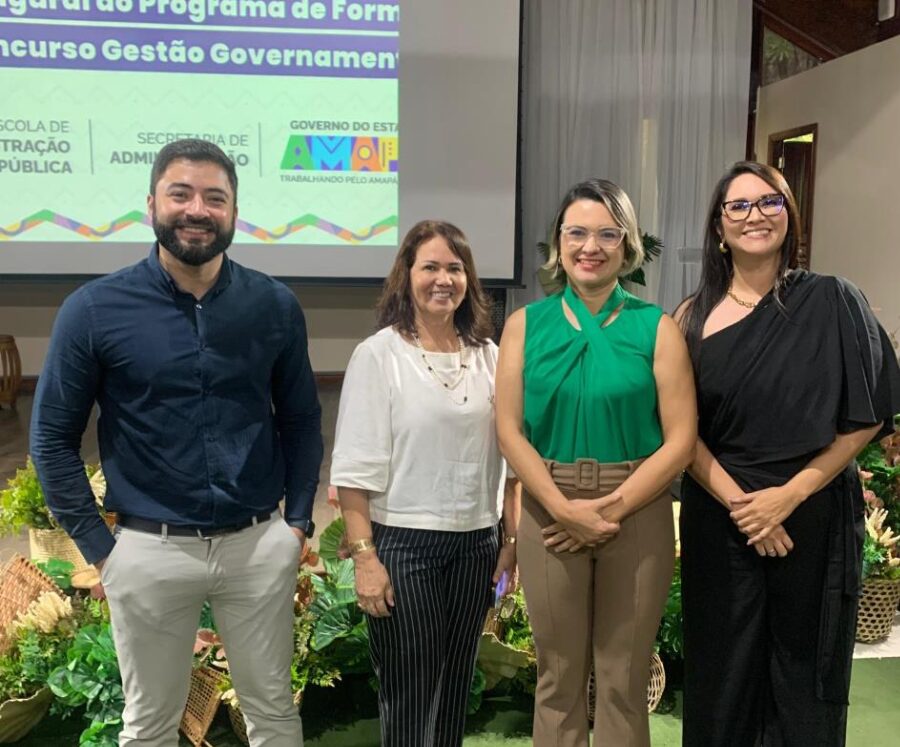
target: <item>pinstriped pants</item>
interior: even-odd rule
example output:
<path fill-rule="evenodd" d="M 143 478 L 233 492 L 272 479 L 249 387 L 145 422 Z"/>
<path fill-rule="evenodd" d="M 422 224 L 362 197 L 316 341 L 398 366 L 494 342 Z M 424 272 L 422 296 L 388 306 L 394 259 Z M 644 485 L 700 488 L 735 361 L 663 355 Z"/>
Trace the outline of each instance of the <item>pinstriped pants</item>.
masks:
<path fill-rule="evenodd" d="M 389 618 L 369 618 L 370 654 L 379 683 L 379 705 L 383 747 L 456 747 L 462 744 L 466 709 L 483 622 L 491 602 L 491 578 L 498 554 L 497 526 L 466 532 L 436 531 L 385 526 L 373 522 L 373 535 L 380 561 L 385 565 L 395 592 L 395 605 Z"/>

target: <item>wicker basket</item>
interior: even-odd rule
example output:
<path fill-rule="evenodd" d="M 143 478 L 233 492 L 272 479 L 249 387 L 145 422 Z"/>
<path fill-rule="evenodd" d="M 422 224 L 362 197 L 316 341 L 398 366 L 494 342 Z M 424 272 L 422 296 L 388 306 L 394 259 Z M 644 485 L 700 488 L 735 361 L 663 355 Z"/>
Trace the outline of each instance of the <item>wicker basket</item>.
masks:
<path fill-rule="evenodd" d="M 233 705 L 228 702 L 227 708 L 229 719 L 233 730 L 236 736 L 241 743 L 249 747 L 250 742 L 244 717 L 239 705 Z M 302 691 L 294 693 L 293 699 L 295 704 L 299 707 L 302 702 Z"/>
<path fill-rule="evenodd" d="M 6 632 L 19 613 L 26 611 L 31 603 L 43 593 L 49 591 L 54 592 L 62 596 L 62 592 L 52 580 L 32 563 L 21 555 L 15 555 L 0 568 L 0 654 L 5 653 L 9 647 L 11 639 Z"/>
<path fill-rule="evenodd" d="M 869 579 L 863 582 L 863 591 L 859 604 L 856 633 L 856 640 L 865 643 L 870 643 L 882 640 L 889 636 L 892 628 L 896 611 L 900 602 L 900 579 Z"/>
<path fill-rule="evenodd" d="M 504 621 L 502 620 L 498 610 L 492 607 L 487 613 L 482 632 L 486 634 L 493 634 L 499 639 L 501 639 L 505 628 Z"/>
<path fill-rule="evenodd" d="M 15 742 L 22 738 L 40 722 L 48 711 L 53 699 L 51 691 L 46 686 L 30 697 L 21 699 L 11 699 L 0 703 L 0 743 L 10 743 Z"/>
<path fill-rule="evenodd" d="M 223 678 L 222 674 L 208 667 L 200 667 L 191 671 L 191 682 L 186 706 L 180 725 L 180 730 L 195 747 L 209 744 L 204 740 L 218 709 L 221 699 L 221 694 L 220 684 Z"/>
<path fill-rule="evenodd" d="M 233 730 L 236 736 L 241 743 L 248 746 L 250 744 L 245 721 L 243 714 L 239 706 L 234 706 L 228 704 L 227 709 L 230 722 Z"/>
<path fill-rule="evenodd" d="M 45 562 L 51 558 L 55 558 L 71 562 L 74 566 L 73 573 L 86 569 L 88 564 L 73 541 L 63 529 L 32 529 L 29 532 L 30 553 L 33 560 L 39 562 Z"/>
<path fill-rule="evenodd" d="M 666 679 L 663 663 L 658 654 L 653 652 L 650 662 L 650 677 L 648 683 L 647 699 L 648 703 L 648 713 L 654 712 L 659 703 L 664 691 Z M 592 671 L 589 679 L 587 693 L 587 701 L 588 721 L 594 722 L 596 691 L 594 672 Z"/>

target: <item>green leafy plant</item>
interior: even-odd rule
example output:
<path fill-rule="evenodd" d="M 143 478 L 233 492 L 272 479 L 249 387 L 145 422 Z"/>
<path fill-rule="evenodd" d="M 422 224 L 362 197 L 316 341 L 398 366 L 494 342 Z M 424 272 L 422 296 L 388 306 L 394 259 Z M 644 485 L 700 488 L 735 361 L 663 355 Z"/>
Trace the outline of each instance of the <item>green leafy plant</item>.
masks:
<path fill-rule="evenodd" d="M 16 535 L 24 528 L 41 529 L 58 529 L 59 526 L 47 507 L 42 489 L 32 460 L 28 456 L 25 467 L 17 469 L 15 476 L 7 480 L 8 487 L 0 492 L 0 535 Z M 99 465 L 86 465 L 85 470 L 89 480 L 99 469 Z"/>
<path fill-rule="evenodd" d="M 56 697 L 64 704 L 71 707 L 83 707 L 85 718 L 89 720 L 89 725 L 81 735 L 79 744 L 83 747 L 116 747 L 122 725 L 122 712 L 124 708 L 124 697 L 118 663 L 110 626 L 106 623 L 88 625 L 80 629 L 68 651 L 66 664 L 55 669 L 48 678 L 48 684 Z"/>
<path fill-rule="evenodd" d="M 887 513 L 885 524 L 900 533 L 900 432 L 896 432 L 878 442 L 867 445 L 856 459 L 865 490 L 866 504 L 884 508 Z"/>
<path fill-rule="evenodd" d="M 54 594 L 50 594 L 56 601 L 42 597 L 29 607 L 24 614 L 19 615 L 9 632 L 12 639 L 10 647 L 0 658 L 0 700 L 29 697 L 45 687 L 53 672 L 68 661 L 68 652 L 81 625 L 102 619 L 104 613 L 98 601 L 81 599 L 61 600 Z M 52 712 L 65 717 L 71 713 L 72 708 L 56 699 L 52 706 Z"/>
<path fill-rule="evenodd" d="M 8 652 L 0 657 L 0 700 L 29 697 L 44 687 L 52 671 L 57 667 L 65 664 L 67 652 L 73 636 L 69 630 L 55 630 L 47 634 L 33 628 L 22 631 Z"/>
<path fill-rule="evenodd" d="M 655 645 L 659 654 L 671 660 L 678 660 L 683 658 L 683 628 L 680 559 L 677 558 L 662 619 L 658 630 Z"/>
<path fill-rule="evenodd" d="M 314 595 L 310 610 L 314 620 L 310 646 L 312 650 L 322 655 L 323 663 L 343 673 L 367 673 L 371 671 L 368 653 L 368 629 L 366 619 L 358 607 L 355 588 L 354 565 L 352 558 L 331 560 L 323 558 L 325 576 L 310 575 Z"/>
<path fill-rule="evenodd" d="M 67 591 L 72 588 L 71 577 L 74 570 L 74 565 L 72 562 L 56 558 L 51 558 L 44 562 L 36 562 L 35 565 L 52 579 L 62 590 Z"/>
<path fill-rule="evenodd" d="M 322 560 L 335 561 L 349 557 L 349 548 L 346 548 L 346 530 L 345 523 L 342 517 L 338 517 L 329 524 L 322 533 L 319 540 L 319 556 Z"/>
<path fill-rule="evenodd" d="M 884 525 L 887 513 L 883 508 L 867 509 L 866 528 L 866 534 L 863 549 L 863 579 L 874 578 L 895 579 L 900 578 L 900 537 L 891 527 Z"/>
<path fill-rule="evenodd" d="M 9 535 L 18 534 L 23 528 L 46 529 L 58 528 L 46 505 L 43 493 L 33 463 L 29 457 L 24 468 L 17 469 L 14 477 L 8 480 L 8 487 L 0 492 L 0 534 Z"/>

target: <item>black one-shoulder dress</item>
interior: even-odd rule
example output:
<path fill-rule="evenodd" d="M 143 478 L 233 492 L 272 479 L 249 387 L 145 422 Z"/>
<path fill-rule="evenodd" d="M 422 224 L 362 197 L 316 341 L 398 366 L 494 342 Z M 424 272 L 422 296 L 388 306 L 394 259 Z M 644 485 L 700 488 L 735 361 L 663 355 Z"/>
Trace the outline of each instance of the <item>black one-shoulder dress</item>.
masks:
<path fill-rule="evenodd" d="M 731 519 L 727 510 L 689 476 L 683 482 L 681 524 L 685 670 L 684 747 L 812 747 L 844 746 L 851 662 L 861 575 L 864 505 L 855 465 L 850 465 L 822 490 L 808 498 L 783 524 L 796 546 L 785 558 L 760 557 Z M 878 438 L 893 430 L 893 416 L 900 411 L 900 370 L 891 344 L 859 290 L 843 279 L 794 270 L 783 295 L 784 310 L 768 295 L 746 318 L 703 340 L 697 382 L 700 436 L 724 469 L 748 492 L 786 483 L 837 436 L 883 423 Z"/>

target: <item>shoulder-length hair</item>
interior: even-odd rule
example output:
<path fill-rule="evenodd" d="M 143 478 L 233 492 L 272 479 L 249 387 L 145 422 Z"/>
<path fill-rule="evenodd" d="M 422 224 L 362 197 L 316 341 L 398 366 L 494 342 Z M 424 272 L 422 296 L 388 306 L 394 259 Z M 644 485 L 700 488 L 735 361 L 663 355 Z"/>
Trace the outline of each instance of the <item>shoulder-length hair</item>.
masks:
<path fill-rule="evenodd" d="M 626 231 L 623 241 L 625 246 L 624 263 L 618 274 L 623 277 L 642 265 L 644 258 L 644 251 L 635 211 L 630 199 L 623 189 L 614 183 L 604 179 L 592 178 L 572 186 L 563 197 L 554 220 L 547 261 L 543 267 L 552 271 L 555 278 L 564 283 L 568 280 L 560 262 L 560 233 L 566 211 L 574 202 L 585 199 L 601 203 L 607 208 L 618 226 Z"/>
<path fill-rule="evenodd" d="M 382 293 L 376 307 L 378 329 L 393 325 L 398 331 L 411 336 L 416 332 L 415 309 L 412 299 L 410 283 L 410 271 L 414 263 L 420 246 L 435 237 L 442 237 L 447 243 L 451 251 L 462 263 L 466 275 L 467 289 L 463 300 L 454 313 L 454 323 L 465 345 L 484 345 L 491 337 L 494 330 L 490 315 L 490 302 L 479 281 L 468 240 L 460 229 L 449 222 L 437 220 L 423 220 L 414 225 L 404 237 L 392 268 L 385 280 Z"/>
<path fill-rule="evenodd" d="M 731 251 L 724 253 L 718 249 L 723 235 L 722 219 L 723 203 L 731 183 L 737 177 L 744 174 L 752 174 L 766 182 L 776 192 L 784 196 L 788 217 L 788 229 L 780 250 L 780 258 L 773 293 L 776 304 L 783 309 L 783 292 L 790 271 L 799 266 L 801 259 L 800 245 L 802 230 L 798 207 L 791 190 L 782 174 L 773 167 L 753 161 L 738 161 L 724 174 L 715 187 L 707 215 L 703 245 L 701 278 L 698 289 L 689 299 L 690 304 L 681 321 L 693 363 L 697 366 L 703 328 L 710 313 L 721 302 L 730 286 L 734 273 Z"/>

